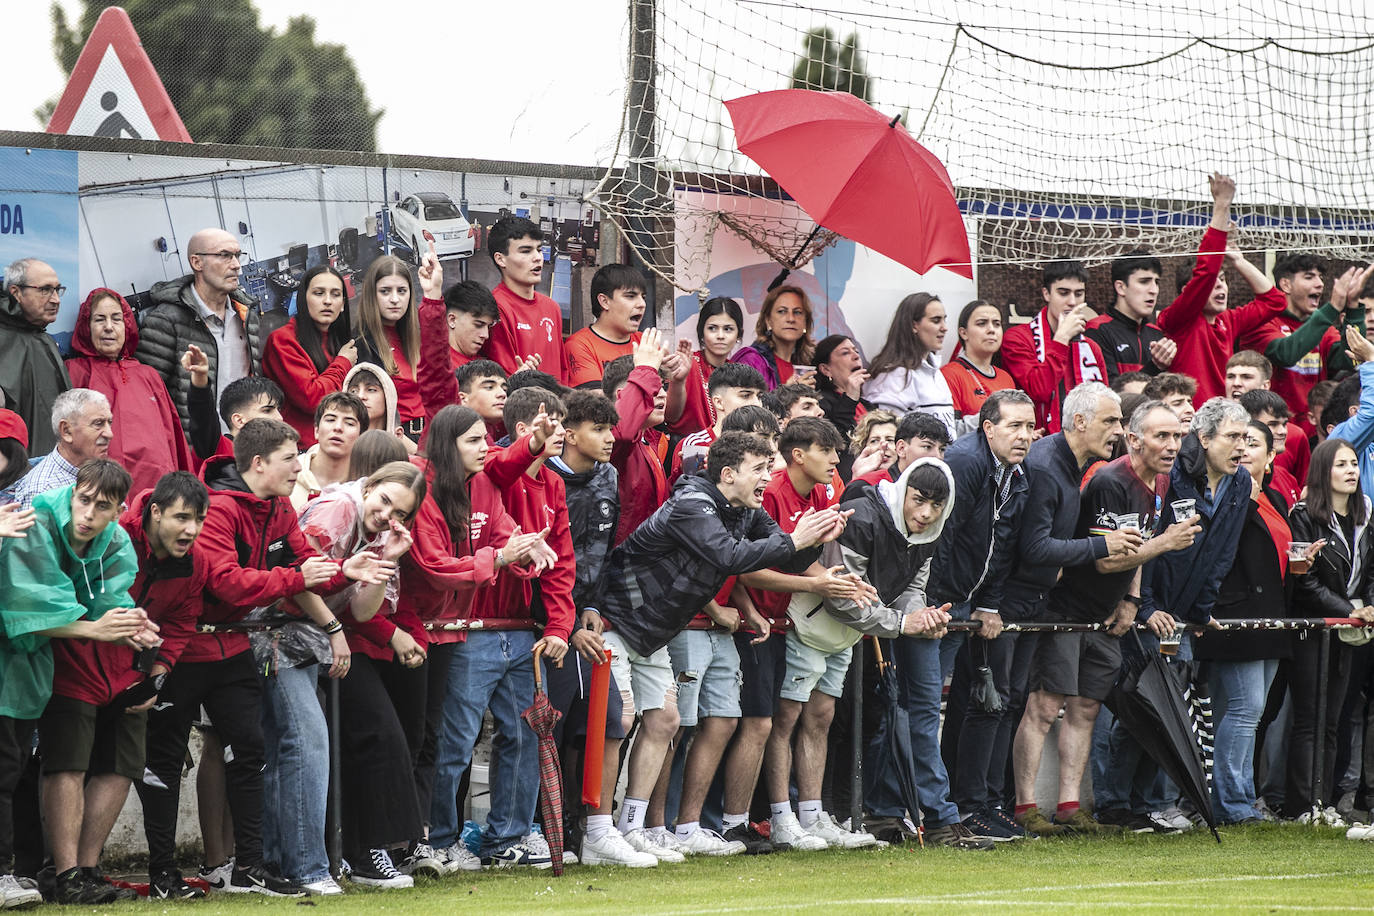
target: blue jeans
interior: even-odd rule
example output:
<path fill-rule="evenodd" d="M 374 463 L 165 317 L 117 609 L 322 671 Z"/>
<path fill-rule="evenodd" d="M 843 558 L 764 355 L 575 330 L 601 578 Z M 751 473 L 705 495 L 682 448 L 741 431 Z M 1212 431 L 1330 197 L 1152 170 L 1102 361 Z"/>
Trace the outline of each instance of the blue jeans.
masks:
<path fill-rule="evenodd" d="M 495 855 L 518 842 L 531 831 L 539 791 L 538 738 L 520 715 L 531 703 L 534 693 L 532 652 L 535 636 L 531 631 L 505 630 L 469 633 L 466 642 L 459 644 L 451 656 L 447 695 L 440 724 L 431 811 L 430 844 L 439 849 L 456 844 L 463 823 L 455 801 L 459 780 L 467 767 L 480 732 L 484 712 L 490 708 L 496 726 L 489 777 L 491 809 L 482 840 L 481 855 Z"/>
<path fill-rule="evenodd" d="M 927 826 L 943 826 L 960 820 L 958 809 L 950 799 L 949 779 L 941 756 L 939 741 L 940 707 L 943 679 L 941 675 L 942 641 L 910 637 L 903 637 L 887 642 L 896 666 L 900 704 L 908 713 L 919 803 Z M 902 816 L 906 809 L 893 766 L 883 768 L 884 779 L 874 779 L 875 767 L 865 766 L 865 792 L 868 810 L 876 816 Z M 891 753 L 887 747 L 869 746 L 870 760 Z"/>
<path fill-rule="evenodd" d="M 276 865 L 283 877 L 296 882 L 316 881 L 330 874 L 324 839 L 329 773 L 329 749 L 327 723 L 316 692 L 318 664 L 310 664 L 294 668 L 279 667 L 273 676 L 263 678 L 261 714 L 265 754 L 263 781 L 263 861 Z"/>
<path fill-rule="evenodd" d="M 957 656 L 959 651 L 967 640 L 969 635 L 967 631 L 948 632 L 939 642 L 939 664 L 942 686 L 944 681 L 948 680 L 953 672 Z M 952 620 L 969 620 L 973 609 L 970 603 L 966 602 L 961 604 L 952 606 L 950 614 Z"/>
<path fill-rule="evenodd" d="M 1257 817 L 1254 763 L 1257 724 L 1264 710 L 1270 686 L 1278 667 L 1278 659 L 1212 662 L 1209 682 L 1218 721 L 1216 726 L 1213 779 L 1213 799 L 1217 815 L 1222 822 L 1231 823 Z"/>

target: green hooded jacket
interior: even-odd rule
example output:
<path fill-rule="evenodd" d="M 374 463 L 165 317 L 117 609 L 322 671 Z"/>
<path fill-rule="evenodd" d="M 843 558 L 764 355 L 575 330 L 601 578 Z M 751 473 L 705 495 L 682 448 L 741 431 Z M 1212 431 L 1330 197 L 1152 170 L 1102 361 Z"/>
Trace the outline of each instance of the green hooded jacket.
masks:
<path fill-rule="evenodd" d="M 47 638 L 39 633 L 83 618 L 97 619 L 110 609 L 134 606 L 128 593 L 138 574 L 138 558 L 126 532 L 114 518 L 90 544 L 84 557 L 77 556 L 66 535 L 71 521 L 71 502 L 74 484 L 40 494 L 33 503 L 37 521 L 24 538 L 5 539 L 0 547 L 0 679 L 0 716 L 32 720 L 42 713 L 52 693 L 53 657 Z"/>

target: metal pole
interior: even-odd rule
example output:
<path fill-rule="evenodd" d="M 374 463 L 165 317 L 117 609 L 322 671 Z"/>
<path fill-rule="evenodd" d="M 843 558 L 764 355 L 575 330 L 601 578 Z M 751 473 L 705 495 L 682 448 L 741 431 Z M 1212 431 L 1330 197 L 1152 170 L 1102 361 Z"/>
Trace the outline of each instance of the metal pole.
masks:
<path fill-rule="evenodd" d="M 861 638 L 852 648 L 850 671 L 852 678 L 851 754 L 852 758 L 851 785 L 851 810 L 850 829 L 856 832 L 862 829 L 863 813 L 863 761 L 864 739 L 863 719 L 864 659 L 864 642 Z"/>
<path fill-rule="evenodd" d="M 1326 722 L 1328 700 L 1327 693 L 1327 681 L 1330 662 L 1330 647 L 1331 629 L 1323 629 L 1320 634 L 1320 643 L 1317 673 L 1317 696 L 1312 780 L 1311 785 L 1313 824 L 1319 823 L 1320 814 L 1324 808 L 1323 800 L 1324 790 L 1325 744 L 1327 731 Z"/>
<path fill-rule="evenodd" d="M 327 689 L 329 727 L 330 778 L 328 801 L 326 843 L 331 873 L 341 877 L 342 849 L 341 815 L 342 811 L 341 764 L 340 731 L 341 725 L 339 680 L 329 677 Z"/>

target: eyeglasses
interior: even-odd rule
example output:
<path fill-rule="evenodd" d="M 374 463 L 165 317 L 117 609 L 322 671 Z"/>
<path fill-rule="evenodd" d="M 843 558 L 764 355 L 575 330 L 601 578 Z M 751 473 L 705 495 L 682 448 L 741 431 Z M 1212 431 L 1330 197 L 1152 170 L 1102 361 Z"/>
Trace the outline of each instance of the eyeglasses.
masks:
<path fill-rule="evenodd" d="M 67 290 L 67 286 L 53 286 L 49 285 L 41 286 L 36 286 L 25 284 L 16 284 L 19 288 L 24 289 L 37 290 L 45 297 L 50 298 L 54 296 L 60 297 L 64 295 Z"/>
<path fill-rule="evenodd" d="M 228 261 L 239 261 L 240 263 L 249 260 L 247 253 L 242 251 L 229 251 L 191 253 L 193 256 L 198 255 L 204 257 L 211 257 Z"/>

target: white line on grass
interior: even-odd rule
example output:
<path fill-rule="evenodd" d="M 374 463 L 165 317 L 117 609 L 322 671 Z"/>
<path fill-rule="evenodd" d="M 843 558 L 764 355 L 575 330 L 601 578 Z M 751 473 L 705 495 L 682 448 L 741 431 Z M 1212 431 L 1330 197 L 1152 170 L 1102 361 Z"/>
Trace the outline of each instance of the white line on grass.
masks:
<path fill-rule="evenodd" d="M 823 903 L 810 904 L 796 901 L 747 906 L 695 907 L 673 910 L 658 910 L 659 916 L 674 916 L 678 914 L 720 914 L 802 909 L 821 907 L 880 905 L 885 906 L 922 905 L 956 902 L 976 906 L 1081 906 L 1085 902 L 1080 900 L 1063 901 L 1043 900 L 1030 901 L 1006 900 L 1004 895 L 1159 887 L 1173 889 L 1182 887 L 1233 883 L 1311 880 L 1370 875 L 1369 869 L 1290 875 L 1252 875 L 1089 883 L 1066 885 L 1046 885 L 1008 889 L 923 895 L 907 897 L 828 899 Z M 1351 911 L 1354 907 L 1328 905 L 1272 904 L 1264 905 L 1269 910 L 1326 912 Z M 1098 905 L 1143 908 L 1178 908 L 1181 902 L 1175 899 L 1169 901 L 1095 901 Z"/>

